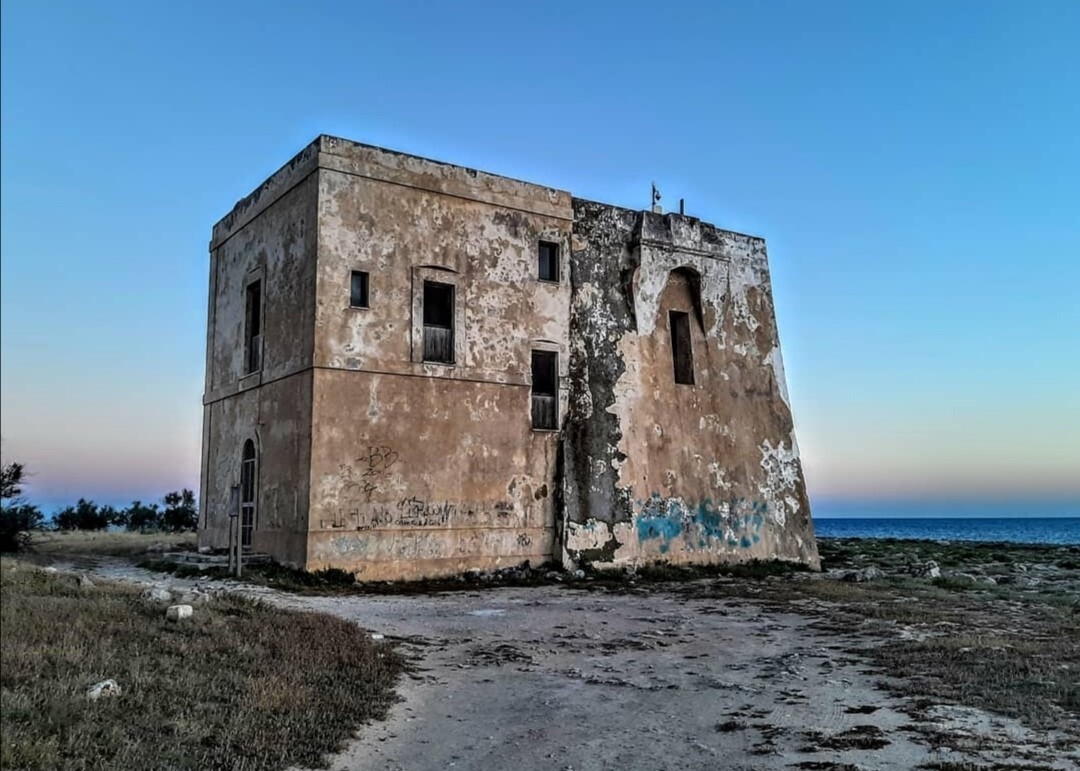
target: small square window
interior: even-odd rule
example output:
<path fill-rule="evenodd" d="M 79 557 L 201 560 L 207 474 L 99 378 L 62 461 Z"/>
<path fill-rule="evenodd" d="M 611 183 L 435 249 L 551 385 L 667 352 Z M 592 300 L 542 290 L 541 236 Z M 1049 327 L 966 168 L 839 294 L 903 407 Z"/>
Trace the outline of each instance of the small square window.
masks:
<path fill-rule="evenodd" d="M 538 278 L 544 281 L 559 282 L 559 245 L 552 242 L 540 241 L 538 248 Z"/>
<path fill-rule="evenodd" d="M 362 271 L 352 271 L 351 276 L 350 301 L 350 307 L 357 308 L 369 308 L 369 276 L 368 272 Z"/>

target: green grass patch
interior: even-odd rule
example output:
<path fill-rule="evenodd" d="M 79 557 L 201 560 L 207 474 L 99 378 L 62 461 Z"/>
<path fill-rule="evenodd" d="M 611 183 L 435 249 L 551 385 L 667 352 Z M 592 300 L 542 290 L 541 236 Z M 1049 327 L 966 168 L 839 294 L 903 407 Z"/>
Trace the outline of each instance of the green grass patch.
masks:
<path fill-rule="evenodd" d="M 194 618 L 178 623 L 166 621 L 163 607 L 144 602 L 134 588 L 107 583 L 83 590 L 68 576 L 40 572 L 5 561 L 0 576 L 0 691 L 0 767 L 27 769 L 280 769 L 295 765 L 321 765 L 327 753 L 339 750 L 362 723 L 385 716 L 403 662 L 390 646 L 373 642 L 358 626 L 326 615 L 288 611 L 236 597 L 224 597 L 196 606 Z M 86 698 L 87 687 L 108 677 L 117 681 L 123 694 L 93 702 Z"/>
<path fill-rule="evenodd" d="M 242 567 L 241 580 L 250 583 L 269 586 L 290 592 L 326 594 L 330 593 L 355 592 L 357 587 L 353 574 L 336 568 L 309 572 L 280 565 L 275 562 Z M 180 578 L 219 580 L 233 578 L 234 574 L 226 567 L 215 566 L 201 567 L 195 564 L 161 559 L 147 559 L 139 562 L 138 566 L 151 571 L 169 573 Z"/>
<path fill-rule="evenodd" d="M 931 580 L 932 585 L 941 589 L 954 592 L 961 591 L 968 591 L 976 588 L 977 584 L 969 578 L 961 577 L 949 577 L 943 576 Z"/>

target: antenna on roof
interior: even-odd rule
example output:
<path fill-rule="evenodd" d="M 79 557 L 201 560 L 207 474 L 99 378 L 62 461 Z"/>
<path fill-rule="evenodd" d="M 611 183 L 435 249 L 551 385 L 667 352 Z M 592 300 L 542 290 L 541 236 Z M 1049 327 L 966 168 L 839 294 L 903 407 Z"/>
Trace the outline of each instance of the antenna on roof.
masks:
<path fill-rule="evenodd" d="M 651 202 L 651 206 L 653 213 L 662 214 L 662 208 L 659 203 L 661 196 L 660 192 L 655 182 L 652 183 Z"/>

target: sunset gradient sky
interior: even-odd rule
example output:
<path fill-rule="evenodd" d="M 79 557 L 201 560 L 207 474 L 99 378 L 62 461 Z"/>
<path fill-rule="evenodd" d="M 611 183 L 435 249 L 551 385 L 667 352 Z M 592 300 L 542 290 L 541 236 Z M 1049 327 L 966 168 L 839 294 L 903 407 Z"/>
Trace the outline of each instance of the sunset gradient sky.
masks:
<path fill-rule="evenodd" d="M 655 179 L 669 208 L 684 196 L 689 213 L 727 228 L 766 236 L 788 378 L 809 488 L 814 498 L 912 498 L 1080 497 L 1080 3 L 1073 0 L 912 2 L 454 3 L 438 9 L 412 3 L 255 3 L 37 2 L 10 0 L 2 8 L 0 420 L 4 458 L 24 461 L 33 472 L 29 495 L 48 509 L 83 495 L 115 504 L 198 483 L 209 235 L 213 222 L 318 133 L 329 133 L 568 189 L 577 195 L 643 209 Z"/>

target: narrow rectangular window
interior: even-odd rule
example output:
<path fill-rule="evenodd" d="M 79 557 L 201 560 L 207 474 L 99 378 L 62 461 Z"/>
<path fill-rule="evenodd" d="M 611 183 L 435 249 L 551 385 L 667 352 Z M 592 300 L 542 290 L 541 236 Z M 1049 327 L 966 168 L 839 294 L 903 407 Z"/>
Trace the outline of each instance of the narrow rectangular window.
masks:
<path fill-rule="evenodd" d="M 256 487 L 257 457 L 253 440 L 248 440 L 244 445 L 242 454 L 240 495 L 241 533 L 241 543 L 243 548 L 247 549 L 251 547 L 252 541 L 252 534 L 255 528 L 256 508 Z"/>
<path fill-rule="evenodd" d="M 261 328 L 262 314 L 261 291 L 261 281 L 255 281 L 247 285 L 245 300 L 245 351 L 244 374 L 250 374 L 260 370 L 262 362 L 262 343 Z"/>
<path fill-rule="evenodd" d="M 552 242 L 540 241 L 538 248 L 538 278 L 544 281 L 559 282 L 559 248 L 558 244 Z"/>
<path fill-rule="evenodd" d="M 694 377 L 693 356 L 690 329 L 689 313 L 670 310 L 669 317 L 675 383 L 694 385 Z"/>
<path fill-rule="evenodd" d="M 558 429 L 557 366 L 557 354 L 554 352 L 533 350 L 531 359 L 532 375 L 532 425 L 533 429 L 554 430 Z"/>
<path fill-rule="evenodd" d="M 357 308 L 369 308 L 369 276 L 368 272 L 362 271 L 351 271 L 350 300 L 350 307 Z"/>
<path fill-rule="evenodd" d="M 429 281 L 425 281 L 423 300 L 423 333 L 424 361 L 442 363 L 454 363 L 454 289 L 452 285 Z"/>

